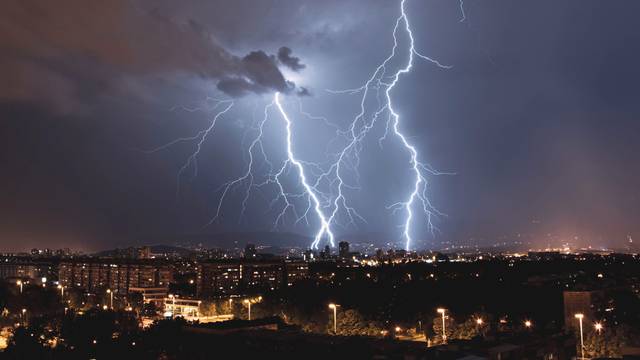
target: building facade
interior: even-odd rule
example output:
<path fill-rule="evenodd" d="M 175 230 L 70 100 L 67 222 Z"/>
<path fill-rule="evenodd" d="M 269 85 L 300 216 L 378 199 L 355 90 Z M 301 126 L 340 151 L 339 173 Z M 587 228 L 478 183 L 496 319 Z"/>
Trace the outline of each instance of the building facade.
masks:
<path fill-rule="evenodd" d="M 167 287 L 173 280 L 172 266 L 168 263 L 159 261 L 100 259 L 87 258 L 81 259 L 65 260 L 60 263 L 58 276 L 60 284 L 66 287 L 78 288 L 88 292 L 93 292 L 99 289 L 111 289 L 116 292 L 122 294 L 128 293 L 131 287 L 141 288 L 160 287 Z"/>
<path fill-rule="evenodd" d="M 223 260 L 213 260 L 200 263 L 197 268 L 197 291 L 199 297 L 209 297 L 260 293 L 264 291 L 275 290 L 293 283 L 308 276 L 309 269 L 307 263 L 303 261 L 281 260 L 226 259 L 225 259 Z"/>

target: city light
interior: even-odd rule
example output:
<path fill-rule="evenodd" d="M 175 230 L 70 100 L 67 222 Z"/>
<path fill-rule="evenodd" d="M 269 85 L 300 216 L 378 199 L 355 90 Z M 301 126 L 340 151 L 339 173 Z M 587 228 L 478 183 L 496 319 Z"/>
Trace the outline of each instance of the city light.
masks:
<path fill-rule="evenodd" d="M 110 295 L 110 308 L 113 309 L 113 291 L 111 289 L 107 289 L 106 292 L 107 293 Z"/>
<path fill-rule="evenodd" d="M 599 322 L 598 322 L 594 324 L 594 327 L 596 331 L 597 331 L 599 335 L 603 329 L 603 324 Z"/>
<path fill-rule="evenodd" d="M 533 324 L 532 323 L 530 320 L 526 320 L 525 319 L 524 324 L 526 328 L 531 328 Z"/>
<path fill-rule="evenodd" d="M 577 313 L 573 316 L 579 321 L 580 337 L 580 345 L 581 355 L 581 359 L 584 359 L 584 346 L 583 327 L 583 322 L 584 314 L 580 313 Z"/>
<path fill-rule="evenodd" d="M 20 293 L 22 294 L 23 290 L 23 282 L 21 280 L 17 280 L 16 284 L 18 285 L 20 289 Z"/>
<path fill-rule="evenodd" d="M 445 316 L 446 310 L 443 308 L 438 308 L 437 311 L 437 313 L 441 314 L 442 318 L 442 339 L 445 344 L 447 340 L 446 331 L 446 327 Z"/>
<path fill-rule="evenodd" d="M 246 299 L 242 302 L 247 305 L 248 309 L 248 320 L 251 320 L 251 307 L 252 303 L 257 303 L 262 301 L 262 296 L 258 296 L 257 298 L 250 299 Z M 231 303 L 231 299 L 229 299 L 230 301 L 230 305 Z"/>
<path fill-rule="evenodd" d="M 478 325 L 482 325 L 484 322 L 482 318 L 477 318 L 476 320 L 476 324 Z"/>
<path fill-rule="evenodd" d="M 328 308 L 333 310 L 333 315 L 334 319 L 333 323 L 334 327 L 334 334 L 337 334 L 337 307 L 340 306 L 334 303 L 331 303 L 327 306 L 330 307 Z"/>

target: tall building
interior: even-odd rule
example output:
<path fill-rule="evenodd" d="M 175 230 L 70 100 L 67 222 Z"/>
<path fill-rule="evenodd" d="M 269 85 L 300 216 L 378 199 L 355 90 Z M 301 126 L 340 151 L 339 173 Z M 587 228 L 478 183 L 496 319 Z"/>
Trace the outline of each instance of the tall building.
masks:
<path fill-rule="evenodd" d="M 140 259 L 150 259 L 151 257 L 151 248 L 148 246 L 143 246 L 139 248 L 137 248 L 137 258 Z"/>
<path fill-rule="evenodd" d="M 8 257 L 3 257 L 0 262 L 0 279 L 37 279 L 46 278 L 50 280 L 54 280 L 57 279 L 57 260 L 54 259 L 50 260 L 40 258 L 36 259 L 29 257 L 17 257 L 12 256 Z"/>
<path fill-rule="evenodd" d="M 565 328 L 578 328 L 578 322 L 575 317 L 575 314 L 583 314 L 585 319 L 592 321 L 599 317 L 600 313 L 603 311 L 604 299 L 604 291 L 563 291 Z"/>
<path fill-rule="evenodd" d="M 237 259 L 219 259 L 202 262 L 197 267 L 197 291 L 199 297 L 208 297 L 232 295 L 249 294 L 278 289 L 286 285 L 290 285 L 299 280 L 308 277 L 309 270 L 307 263 L 303 261 L 281 260 Z"/>
<path fill-rule="evenodd" d="M 171 264 L 162 261 L 146 260 L 112 259 L 80 258 L 71 260 L 65 260 L 60 263 L 58 274 L 60 284 L 66 287 L 73 287 L 89 291 L 94 291 L 102 289 L 110 289 L 119 293 L 127 294 L 131 287 L 167 287 L 173 280 L 173 269 Z"/>
<path fill-rule="evenodd" d="M 309 276 L 309 266 L 306 261 L 298 260 L 285 260 L 285 277 L 287 286 L 292 286 L 296 282 L 300 280 L 307 279 Z"/>
<path fill-rule="evenodd" d="M 197 268 L 197 292 L 199 297 L 209 297 L 217 295 L 224 295 L 239 294 L 240 284 L 242 278 L 243 266 L 240 260 L 233 260 L 212 260 L 200 263 Z"/>
<path fill-rule="evenodd" d="M 344 259 L 349 257 L 350 247 L 349 248 L 349 243 L 345 241 L 341 241 L 339 244 L 339 257 Z"/>
<path fill-rule="evenodd" d="M 323 251 L 320 252 L 320 258 L 323 259 L 329 259 L 331 255 L 331 250 L 329 245 L 326 245 Z"/>

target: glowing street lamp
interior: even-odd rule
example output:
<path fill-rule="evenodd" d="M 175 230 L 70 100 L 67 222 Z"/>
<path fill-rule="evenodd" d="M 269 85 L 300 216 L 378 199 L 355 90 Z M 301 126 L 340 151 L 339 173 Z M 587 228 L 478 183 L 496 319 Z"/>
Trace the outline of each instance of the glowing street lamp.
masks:
<path fill-rule="evenodd" d="M 600 334 L 603 329 L 603 327 L 602 323 L 598 322 L 594 324 L 594 327 L 598 334 Z"/>
<path fill-rule="evenodd" d="M 583 332 L 583 320 L 584 316 L 582 313 L 578 313 L 573 316 L 579 321 L 580 335 L 581 358 L 582 359 L 584 359 L 584 351 Z"/>
<path fill-rule="evenodd" d="M 329 308 L 333 310 L 334 320 L 334 334 L 337 334 L 337 308 L 339 305 L 332 303 L 331 302 L 328 306 Z"/>
<path fill-rule="evenodd" d="M 247 304 L 248 308 L 248 320 L 251 320 L 251 301 L 247 299 L 246 300 L 245 298 L 244 303 Z"/>
<path fill-rule="evenodd" d="M 525 319 L 524 324 L 527 329 L 530 329 L 532 326 L 533 325 L 531 321 L 530 320 L 526 320 Z"/>
<path fill-rule="evenodd" d="M 17 280 L 16 284 L 20 287 L 20 292 L 22 295 L 23 289 L 23 282 L 21 280 Z"/>
<path fill-rule="evenodd" d="M 438 308 L 437 311 L 437 313 L 441 314 L 442 318 L 442 338 L 443 342 L 446 342 L 447 340 L 446 332 L 445 317 L 446 310 L 443 308 Z"/>
<path fill-rule="evenodd" d="M 107 289 L 106 291 L 110 296 L 110 308 L 113 309 L 113 291 L 111 289 Z"/>
<path fill-rule="evenodd" d="M 58 285 L 58 289 L 60 289 L 61 293 L 61 299 L 64 303 L 64 286 L 62 285 Z"/>
<path fill-rule="evenodd" d="M 24 307 L 21 311 L 21 314 L 23 326 L 26 322 L 26 313 L 27 311 Z"/>
<path fill-rule="evenodd" d="M 483 325 L 484 322 L 482 318 L 477 318 L 476 320 L 476 324 L 479 326 Z"/>

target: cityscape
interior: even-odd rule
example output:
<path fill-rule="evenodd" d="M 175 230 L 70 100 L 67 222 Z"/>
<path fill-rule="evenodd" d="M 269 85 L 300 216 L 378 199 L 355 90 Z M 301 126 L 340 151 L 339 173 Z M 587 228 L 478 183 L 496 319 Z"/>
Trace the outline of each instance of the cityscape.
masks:
<path fill-rule="evenodd" d="M 66 249 L 33 249 L 28 253 L 3 254 L 0 269 L 2 279 L 3 325 L 0 341 L 6 355 L 25 358 L 113 358 L 119 356 L 141 358 L 206 358 L 213 341 L 216 350 L 242 357 L 278 357 L 283 350 L 291 357 L 307 356 L 310 348 L 317 358 L 351 353 L 368 358 L 484 359 L 632 358 L 638 355 L 640 312 L 640 256 L 635 252 L 613 252 L 582 249 L 541 250 L 522 253 L 494 250 L 449 252 L 378 249 L 372 253 L 354 252 L 348 242 L 340 242 L 337 249 L 309 250 L 285 256 L 266 253 L 253 243 L 239 249 L 189 249 L 166 246 L 129 247 L 100 254 L 79 254 Z"/>
<path fill-rule="evenodd" d="M 148 0 L 60 1 L 7 0 L 0 7 L 0 272 L 0 359 L 141 359 L 158 360 L 227 359 L 578 360 L 640 359 L 640 130 L 638 1 L 386 0 L 189 0 L 177 2 Z"/>

